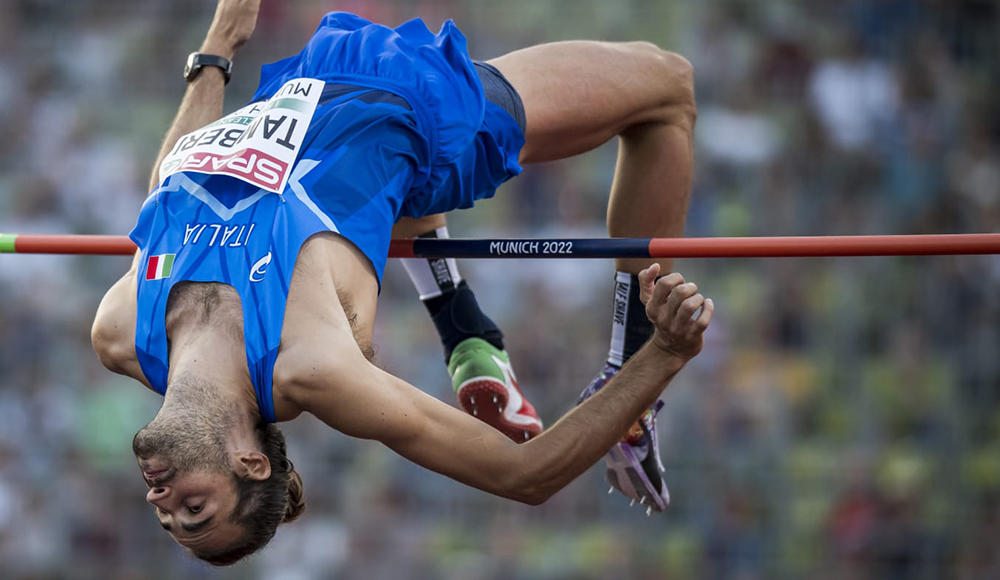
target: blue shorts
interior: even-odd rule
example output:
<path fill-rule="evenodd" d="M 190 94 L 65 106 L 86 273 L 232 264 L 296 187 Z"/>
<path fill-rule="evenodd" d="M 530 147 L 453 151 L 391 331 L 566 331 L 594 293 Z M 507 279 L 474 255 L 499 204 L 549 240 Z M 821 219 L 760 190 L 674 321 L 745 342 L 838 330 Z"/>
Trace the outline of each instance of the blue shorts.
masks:
<path fill-rule="evenodd" d="M 526 128 L 526 117 L 523 102 L 519 94 L 513 86 L 496 67 L 485 62 L 479 61 L 474 61 L 477 73 L 484 90 L 485 97 L 488 102 L 498 106 L 514 118 L 523 135 Z"/>

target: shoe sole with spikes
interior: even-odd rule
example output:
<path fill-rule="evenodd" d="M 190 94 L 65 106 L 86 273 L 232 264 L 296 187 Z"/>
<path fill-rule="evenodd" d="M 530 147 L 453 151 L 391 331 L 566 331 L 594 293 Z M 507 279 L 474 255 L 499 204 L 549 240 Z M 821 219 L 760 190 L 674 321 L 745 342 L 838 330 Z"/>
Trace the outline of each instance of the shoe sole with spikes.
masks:
<path fill-rule="evenodd" d="M 506 352 L 497 349 L 485 341 L 471 337 L 457 346 L 449 362 L 449 369 L 460 405 L 467 412 L 500 431 L 513 441 L 520 443 L 529 440 L 542 432 L 543 426 L 534 408 L 521 392 Z"/>
<path fill-rule="evenodd" d="M 655 430 L 655 415 L 662 406 L 662 401 L 658 403 L 634 425 L 624 439 L 613 446 L 605 456 L 606 470 L 605 478 L 611 486 L 611 491 L 616 490 L 632 500 L 630 506 L 638 502 L 646 508 L 647 515 L 665 510 L 670 500 L 669 492 L 661 475 L 663 468 L 659 456 L 658 443 Z M 577 403 L 581 403 L 604 387 L 620 369 L 607 365 L 581 394 Z"/>

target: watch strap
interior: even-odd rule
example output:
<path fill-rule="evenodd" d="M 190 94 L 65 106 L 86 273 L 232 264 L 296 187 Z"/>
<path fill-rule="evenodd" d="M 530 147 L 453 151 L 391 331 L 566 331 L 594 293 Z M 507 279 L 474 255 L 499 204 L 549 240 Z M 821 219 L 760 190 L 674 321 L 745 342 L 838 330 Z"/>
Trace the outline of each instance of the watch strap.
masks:
<path fill-rule="evenodd" d="M 184 72 L 184 77 L 186 81 L 191 82 L 197 77 L 203 67 L 208 66 L 213 66 L 222 70 L 227 84 L 230 81 L 232 68 L 232 61 L 223 57 L 216 55 L 193 52 L 188 57 Z"/>

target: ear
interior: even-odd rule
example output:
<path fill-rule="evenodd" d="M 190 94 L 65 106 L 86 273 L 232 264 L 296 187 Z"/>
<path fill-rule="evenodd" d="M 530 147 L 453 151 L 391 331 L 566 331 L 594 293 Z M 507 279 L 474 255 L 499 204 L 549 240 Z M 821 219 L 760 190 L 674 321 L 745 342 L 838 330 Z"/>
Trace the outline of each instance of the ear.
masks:
<path fill-rule="evenodd" d="M 271 473 L 271 467 L 267 456 L 257 451 L 245 450 L 240 450 L 233 453 L 234 472 L 239 477 L 256 481 L 263 481 L 269 478 Z"/>

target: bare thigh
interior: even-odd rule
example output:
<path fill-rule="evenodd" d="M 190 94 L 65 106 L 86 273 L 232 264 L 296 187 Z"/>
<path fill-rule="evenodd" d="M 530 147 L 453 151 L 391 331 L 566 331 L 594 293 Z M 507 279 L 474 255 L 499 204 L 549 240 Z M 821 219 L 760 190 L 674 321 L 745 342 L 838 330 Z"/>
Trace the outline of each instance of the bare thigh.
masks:
<path fill-rule="evenodd" d="M 519 50 L 489 61 L 501 71 L 519 93 L 524 103 L 527 122 L 526 143 L 519 157 L 522 163 L 542 162 L 572 156 L 595 148 L 631 126 L 659 120 L 665 107 L 678 100 L 677 92 L 690 90 L 690 82 L 681 77 L 690 72 L 690 65 L 681 57 L 644 42 L 613 43 L 592 41 L 569 41 L 540 45 Z"/>

